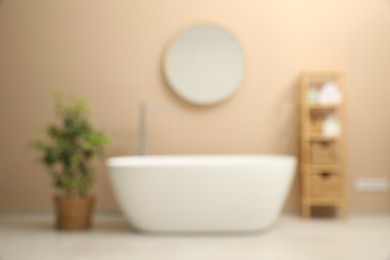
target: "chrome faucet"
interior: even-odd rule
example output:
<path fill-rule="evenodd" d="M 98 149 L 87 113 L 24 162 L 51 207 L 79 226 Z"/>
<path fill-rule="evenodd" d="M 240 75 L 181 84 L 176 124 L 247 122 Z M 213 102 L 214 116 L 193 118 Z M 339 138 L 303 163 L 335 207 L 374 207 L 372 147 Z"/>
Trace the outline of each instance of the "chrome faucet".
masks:
<path fill-rule="evenodd" d="M 177 108 L 179 107 L 175 104 L 171 103 L 153 103 L 141 102 L 139 105 L 139 124 L 138 131 L 139 151 L 139 155 L 146 155 L 147 153 L 147 149 L 148 145 L 147 140 L 147 125 L 146 123 L 147 111 L 151 109 L 170 109 Z"/>

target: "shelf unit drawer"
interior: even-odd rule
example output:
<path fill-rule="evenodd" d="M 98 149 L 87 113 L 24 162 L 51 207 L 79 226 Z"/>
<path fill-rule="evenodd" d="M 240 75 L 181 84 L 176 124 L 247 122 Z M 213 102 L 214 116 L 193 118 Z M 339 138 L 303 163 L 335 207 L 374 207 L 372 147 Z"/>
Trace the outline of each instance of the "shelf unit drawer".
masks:
<path fill-rule="evenodd" d="M 340 158 L 338 146 L 338 142 L 332 141 L 312 141 L 310 146 L 311 150 L 310 155 L 310 160 L 312 164 L 336 164 L 340 162 Z"/>
<path fill-rule="evenodd" d="M 309 183 L 310 181 L 309 190 L 309 195 L 312 197 L 334 197 L 342 195 L 342 178 L 338 171 L 326 169 L 320 170 L 321 169 L 311 170 L 309 177 Z"/>

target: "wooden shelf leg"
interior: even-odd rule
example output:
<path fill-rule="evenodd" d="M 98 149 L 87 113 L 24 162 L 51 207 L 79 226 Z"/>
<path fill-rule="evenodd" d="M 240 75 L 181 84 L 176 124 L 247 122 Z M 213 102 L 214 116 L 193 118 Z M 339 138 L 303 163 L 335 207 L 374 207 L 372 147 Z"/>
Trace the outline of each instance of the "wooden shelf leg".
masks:
<path fill-rule="evenodd" d="M 301 208 L 301 216 L 306 219 L 312 218 L 311 217 L 311 208 L 310 204 L 302 203 Z"/>

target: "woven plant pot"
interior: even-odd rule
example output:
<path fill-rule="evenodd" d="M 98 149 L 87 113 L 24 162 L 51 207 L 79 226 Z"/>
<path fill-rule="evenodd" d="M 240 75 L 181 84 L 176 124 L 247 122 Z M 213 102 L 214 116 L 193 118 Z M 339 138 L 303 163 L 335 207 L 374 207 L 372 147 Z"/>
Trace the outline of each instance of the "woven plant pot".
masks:
<path fill-rule="evenodd" d="M 74 230 L 89 229 L 91 226 L 91 217 L 95 199 L 92 197 L 60 197 L 58 196 L 54 198 L 55 202 L 56 212 L 56 228 L 63 230 Z"/>

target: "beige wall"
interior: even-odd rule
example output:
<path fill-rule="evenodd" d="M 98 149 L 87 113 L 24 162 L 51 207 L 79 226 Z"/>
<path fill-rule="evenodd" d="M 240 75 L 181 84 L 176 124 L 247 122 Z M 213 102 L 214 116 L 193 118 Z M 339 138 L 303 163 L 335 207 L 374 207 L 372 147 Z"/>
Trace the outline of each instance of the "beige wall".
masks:
<path fill-rule="evenodd" d="M 348 149 L 351 181 L 358 176 L 390 176 L 390 101 L 390 3 L 386 0 L 237 0 L 221 1 L 199 0 L 193 1 L 171 0 L 160 1 L 152 0 L 97 0 L 1 0 L 0 8 L 0 209 L 46 209 L 52 206 L 50 180 L 41 167 L 33 163 L 34 153 L 25 147 L 28 142 L 52 116 L 52 94 L 54 90 L 88 96 L 92 104 L 94 124 L 108 131 L 113 141 L 107 152 L 107 156 L 135 154 L 137 149 L 137 105 L 140 101 L 155 102 L 172 102 L 182 104 L 182 109 L 150 111 L 148 120 L 149 130 L 149 151 L 156 154 L 221 153 L 268 153 L 297 154 L 297 134 L 296 83 L 299 73 L 305 69 L 340 68 L 345 70 L 349 80 L 348 129 L 349 144 Z M 161 72 L 162 54 L 170 41 L 182 28 L 202 22 L 216 23 L 230 30 L 241 41 L 246 57 L 245 79 L 236 95 L 225 103 L 214 107 L 200 108 L 183 103 L 168 89 Z M 351 189 L 350 200 L 353 209 L 390 209 L 390 194 L 358 194 Z M 100 209 L 112 209 L 116 208 L 102 162 L 98 167 L 98 182 L 95 187 Z M 297 188 L 295 184 L 288 201 L 288 208 L 297 208 Z"/>

